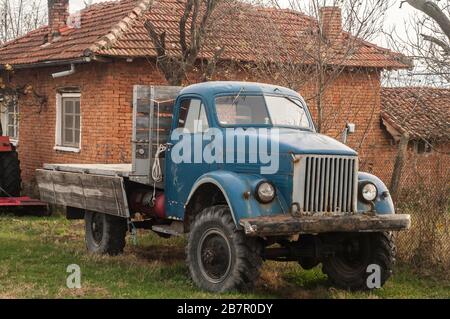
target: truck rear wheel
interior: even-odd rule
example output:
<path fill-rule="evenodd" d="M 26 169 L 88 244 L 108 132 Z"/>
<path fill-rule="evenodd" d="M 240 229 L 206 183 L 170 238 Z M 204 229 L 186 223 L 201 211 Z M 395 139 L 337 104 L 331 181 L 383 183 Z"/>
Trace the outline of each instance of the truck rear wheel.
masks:
<path fill-rule="evenodd" d="M 247 238 L 242 230 L 238 230 L 232 218 L 230 210 L 227 206 L 220 205 L 207 208 L 197 215 L 190 228 L 187 247 L 187 264 L 194 283 L 202 289 L 213 292 L 224 292 L 238 289 L 240 290 L 251 287 L 259 276 L 259 270 L 262 264 L 262 260 L 261 256 L 262 246 L 258 240 L 253 238 Z"/>
<path fill-rule="evenodd" d="M 85 239 L 87 248 L 90 253 L 116 255 L 122 253 L 125 246 L 125 240 L 127 229 L 127 221 L 123 218 L 102 213 L 87 211 L 85 213 Z"/>
<path fill-rule="evenodd" d="M 15 150 L 7 152 L 1 153 L 0 154 L 0 197 L 4 197 L 11 196 L 16 197 L 20 196 L 21 187 L 20 164 L 17 152 Z"/>
<path fill-rule="evenodd" d="M 342 234 L 336 235 L 336 240 L 342 240 L 341 245 L 341 249 L 332 257 L 327 258 L 323 262 L 323 271 L 328 277 L 332 284 L 340 288 L 354 290 L 368 290 L 367 279 L 371 272 L 367 270 L 369 265 L 375 265 L 379 266 L 380 272 L 380 285 L 382 286 L 392 274 L 392 270 L 395 262 L 395 245 L 391 233 L 354 233 L 350 234 Z M 344 236 L 343 238 L 337 238 Z"/>

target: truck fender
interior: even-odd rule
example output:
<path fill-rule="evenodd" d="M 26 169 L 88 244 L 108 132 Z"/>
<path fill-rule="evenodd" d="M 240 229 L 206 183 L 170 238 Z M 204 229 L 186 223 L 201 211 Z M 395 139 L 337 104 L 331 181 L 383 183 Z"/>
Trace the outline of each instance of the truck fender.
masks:
<path fill-rule="evenodd" d="M 254 196 L 254 192 L 257 184 L 262 181 L 268 180 L 259 175 L 243 174 L 222 170 L 217 171 L 209 172 L 199 177 L 194 184 L 186 202 L 187 208 L 195 193 L 205 184 L 213 184 L 221 191 L 231 211 L 234 222 L 238 228 L 242 228 L 239 223 L 241 218 L 246 218 L 284 214 L 288 214 L 288 207 L 285 200 L 276 188 L 276 197 L 271 203 L 265 204 L 260 203 Z"/>
<path fill-rule="evenodd" d="M 381 179 L 369 173 L 363 172 L 359 172 L 358 179 L 358 184 L 367 181 L 372 182 L 377 188 L 378 194 L 376 199 L 374 202 L 374 207 L 372 208 L 370 204 L 365 203 L 358 198 L 357 209 L 359 213 L 368 212 L 374 210 L 378 214 L 395 214 L 395 211 L 393 201 L 388 189 Z M 359 185 L 358 187 L 358 194 L 359 192 Z"/>

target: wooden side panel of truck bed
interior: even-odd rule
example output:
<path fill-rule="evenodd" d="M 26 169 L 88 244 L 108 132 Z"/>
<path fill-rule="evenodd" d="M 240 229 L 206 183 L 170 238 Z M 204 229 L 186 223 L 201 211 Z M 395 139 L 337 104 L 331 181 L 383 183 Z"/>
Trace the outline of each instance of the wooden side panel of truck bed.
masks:
<path fill-rule="evenodd" d="M 72 207 L 124 217 L 129 217 L 129 212 L 123 177 L 119 176 L 110 176 L 58 171 L 54 170 L 38 169 L 36 172 L 36 177 L 40 193 L 40 200 L 53 204 Z"/>

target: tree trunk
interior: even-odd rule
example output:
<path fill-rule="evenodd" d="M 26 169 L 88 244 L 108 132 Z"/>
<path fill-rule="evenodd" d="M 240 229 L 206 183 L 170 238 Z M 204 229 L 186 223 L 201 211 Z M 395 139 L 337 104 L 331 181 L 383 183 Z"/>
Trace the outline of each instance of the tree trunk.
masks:
<path fill-rule="evenodd" d="M 409 134 L 405 132 L 402 135 L 399 142 L 397 154 L 395 162 L 391 180 L 390 189 L 391 195 L 395 203 L 397 199 L 400 183 L 402 171 L 404 165 L 404 161 L 406 156 L 409 139 Z"/>

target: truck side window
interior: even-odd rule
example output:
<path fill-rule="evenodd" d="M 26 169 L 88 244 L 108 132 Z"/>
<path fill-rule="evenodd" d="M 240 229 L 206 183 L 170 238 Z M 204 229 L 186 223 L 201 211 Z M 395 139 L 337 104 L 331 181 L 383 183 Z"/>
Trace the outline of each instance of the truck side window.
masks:
<path fill-rule="evenodd" d="M 178 128 L 186 128 L 189 132 L 194 133 L 205 132 L 209 127 L 205 109 L 204 104 L 198 99 L 188 99 L 181 101 L 180 110 L 180 114 L 178 122 Z"/>

